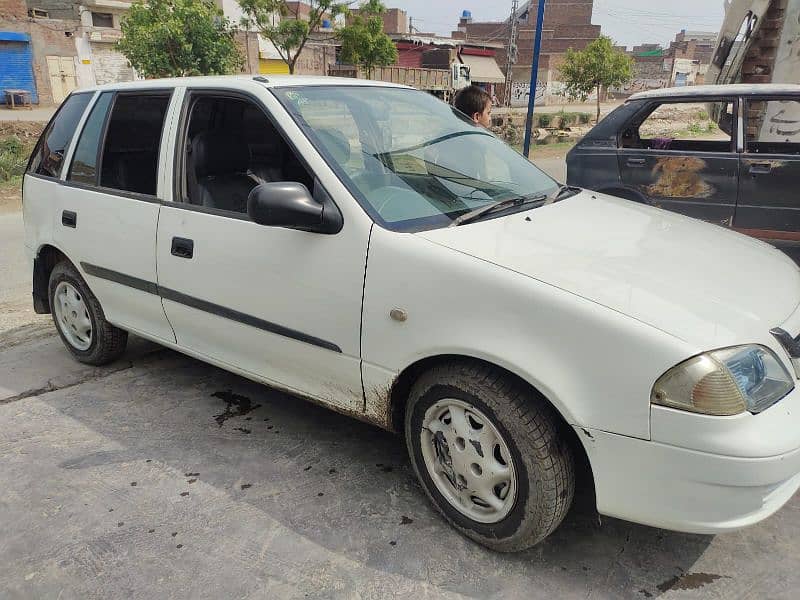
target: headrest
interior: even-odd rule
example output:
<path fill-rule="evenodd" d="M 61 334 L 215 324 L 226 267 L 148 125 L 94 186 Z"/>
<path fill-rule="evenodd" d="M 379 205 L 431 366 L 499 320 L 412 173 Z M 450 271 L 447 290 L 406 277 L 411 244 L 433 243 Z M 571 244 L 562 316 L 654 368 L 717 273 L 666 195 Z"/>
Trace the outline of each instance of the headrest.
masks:
<path fill-rule="evenodd" d="M 341 165 L 347 163 L 350 159 L 351 153 L 351 149 L 349 141 L 343 133 L 336 129 L 321 129 L 316 132 L 321 141 L 327 150 L 332 154 L 334 159 Z"/>
<path fill-rule="evenodd" d="M 197 177 L 247 172 L 250 158 L 248 145 L 240 133 L 217 130 L 201 132 L 191 141 L 191 158 Z"/>

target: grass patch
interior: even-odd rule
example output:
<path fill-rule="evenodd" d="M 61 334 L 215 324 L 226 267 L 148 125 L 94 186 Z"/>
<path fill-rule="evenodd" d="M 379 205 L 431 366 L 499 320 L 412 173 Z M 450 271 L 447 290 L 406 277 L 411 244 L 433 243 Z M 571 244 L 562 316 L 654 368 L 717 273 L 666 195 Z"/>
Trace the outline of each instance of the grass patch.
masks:
<path fill-rule="evenodd" d="M 32 148 L 32 144 L 26 144 L 15 135 L 0 138 L 0 185 L 7 187 L 18 185 L 24 172 L 30 152 Z"/>

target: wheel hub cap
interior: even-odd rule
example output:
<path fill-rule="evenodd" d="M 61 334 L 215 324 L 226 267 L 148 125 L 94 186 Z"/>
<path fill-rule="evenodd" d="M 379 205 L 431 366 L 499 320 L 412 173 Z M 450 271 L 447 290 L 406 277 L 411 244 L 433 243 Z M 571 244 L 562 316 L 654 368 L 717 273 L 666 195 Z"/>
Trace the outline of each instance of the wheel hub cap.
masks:
<path fill-rule="evenodd" d="M 83 351 L 88 350 L 92 342 L 92 323 L 82 294 L 70 283 L 63 281 L 57 285 L 54 296 L 54 304 L 53 308 L 58 326 L 64 337 L 75 348 Z"/>
<path fill-rule="evenodd" d="M 421 447 L 426 468 L 439 491 L 453 507 L 469 518 L 482 523 L 495 523 L 506 517 L 514 505 L 517 487 L 515 470 L 508 447 L 496 427 L 483 413 L 467 402 L 455 399 L 442 399 L 426 411 L 421 434 Z"/>

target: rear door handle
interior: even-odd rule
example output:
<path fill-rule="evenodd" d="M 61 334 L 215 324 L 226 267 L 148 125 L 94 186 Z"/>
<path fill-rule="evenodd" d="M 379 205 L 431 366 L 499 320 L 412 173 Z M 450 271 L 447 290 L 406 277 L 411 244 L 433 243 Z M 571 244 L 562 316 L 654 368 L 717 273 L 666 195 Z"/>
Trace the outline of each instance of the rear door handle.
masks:
<path fill-rule="evenodd" d="M 750 168 L 750 175 L 769 174 L 772 170 L 772 165 L 769 163 L 751 163 Z"/>
<path fill-rule="evenodd" d="M 172 237 L 171 252 L 172 255 L 180 258 L 191 259 L 193 256 L 193 250 L 194 244 L 193 240 L 179 237 Z"/>
<path fill-rule="evenodd" d="M 77 224 L 77 212 L 64 210 L 62 213 L 62 225 L 68 227 L 72 228 L 76 228 Z"/>
<path fill-rule="evenodd" d="M 627 161 L 627 165 L 631 167 L 642 167 L 646 165 L 646 159 L 642 158 L 628 158 Z"/>

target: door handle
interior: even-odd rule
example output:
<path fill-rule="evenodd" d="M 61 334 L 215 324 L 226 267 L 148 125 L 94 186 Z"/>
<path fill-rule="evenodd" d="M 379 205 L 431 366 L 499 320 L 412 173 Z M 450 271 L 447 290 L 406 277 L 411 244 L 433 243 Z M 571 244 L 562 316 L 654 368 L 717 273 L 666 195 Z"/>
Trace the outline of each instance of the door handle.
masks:
<path fill-rule="evenodd" d="M 750 168 L 750 174 L 754 176 L 760 174 L 769 174 L 772 170 L 772 165 L 769 163 L 751 163 Z"/>
<path fill-rule="evenodd" d="M 646 164 L 646 159 L 642 158 L 628 158 L 627 161 L 627 165 L 631 167 L 644 167 Z"/>
<path fill-rule="evenodd" d="M 191 259 L 193 256 L 193 250 L 194 244 L 193 240 L 179 237 L 172 237 L 171 252 L 172 255 L 180 258 Z"/>
<path fill-rule="evenodd" d="M 77 216 L 76 212 L 64 210 L 62 213 L 62 225 L 68 227 L 72 228 L 76 228 L 77 222 Z"/>

